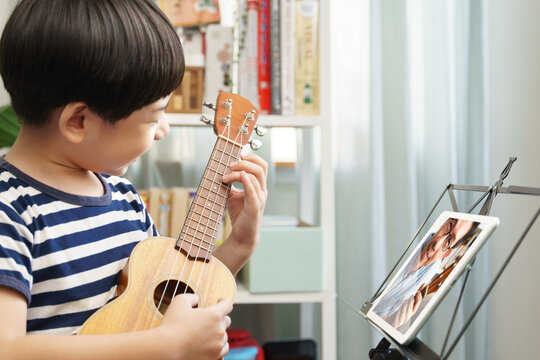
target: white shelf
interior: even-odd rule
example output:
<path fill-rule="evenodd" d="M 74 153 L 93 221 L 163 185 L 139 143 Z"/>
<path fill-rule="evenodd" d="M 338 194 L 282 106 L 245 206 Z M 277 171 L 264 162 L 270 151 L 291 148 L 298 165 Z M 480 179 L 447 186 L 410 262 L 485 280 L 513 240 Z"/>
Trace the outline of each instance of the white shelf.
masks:
<path fill-rule="evenodd" d="M 321 116 L 293 116 L 271 115 L 261 115 L 258 120 L 258 124 L 267 127 L 313 127 L 321 125 L 322 120 Z M 169 122 L 170 126 L 208 126 L 200 121 L 200 114 L 179 114 L 167 113 L 166 116 Z"/>
<path fill-rule="evenodd" d="M 321 292 L 311 292 L 277 293 L 258 293 L 256 294 L 249 292 L 243 283 L 237 282 L 237 292 L 235 302 L 235 304 L 272 304 L 283 303 L 321 303 L 324 298 L 324 294 Z"/>

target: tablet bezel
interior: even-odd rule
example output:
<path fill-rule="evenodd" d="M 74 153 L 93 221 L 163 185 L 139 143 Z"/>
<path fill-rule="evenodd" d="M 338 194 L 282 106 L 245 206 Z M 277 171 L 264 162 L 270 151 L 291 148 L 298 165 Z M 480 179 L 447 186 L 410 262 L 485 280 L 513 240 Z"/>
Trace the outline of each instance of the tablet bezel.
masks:
<path fill-rule="evenodd" d="M 473 260 L 479 250 L 499 223 L 499 219 L 495 217 L 465 213 L 448 211 L 443 211 L 421 239 L 393 277 L 384 290 L 374 301 L 366 316 L 372 322 L 394 339 L 401 344 L 406 344 L 413 340 L 424 324 L 452 286 L 466 268 Z M 399 331 L 379 316 L 373 311 L 379 302 L 385 295 L 404 270 L 409 262 L 414 258 L 415 254 L 419 251 L 429 235 L 436 232 L 448 218 L 454 218 L 473 221 L 481 223 L 482 230 L 477 236 L 473 243 L 469 247 L 460 260 L 437 291 L 431 298 L 428 304 L 421 308 L 419 313 L 415 315 L 416 317 L 404 334 Z"/>

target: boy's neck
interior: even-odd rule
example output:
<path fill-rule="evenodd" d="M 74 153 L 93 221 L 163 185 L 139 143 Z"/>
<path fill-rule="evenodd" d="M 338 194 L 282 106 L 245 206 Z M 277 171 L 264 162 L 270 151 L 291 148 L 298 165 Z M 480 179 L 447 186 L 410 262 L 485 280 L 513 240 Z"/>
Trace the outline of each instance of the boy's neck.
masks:
<path fill-rule="evenodd" d="M 23 125 L 16 141 L 5 157 L 6 161 L 33 178 L 51 187 L 71 194 L 85 196 L 101 196 L 106 192 L 97 176 L 90 171 L 79 167 L 64 154 L 70 154 L 70 146 L 57 132 L 53 131 L 46 126 L 42 128 L 35 128 Z"/>

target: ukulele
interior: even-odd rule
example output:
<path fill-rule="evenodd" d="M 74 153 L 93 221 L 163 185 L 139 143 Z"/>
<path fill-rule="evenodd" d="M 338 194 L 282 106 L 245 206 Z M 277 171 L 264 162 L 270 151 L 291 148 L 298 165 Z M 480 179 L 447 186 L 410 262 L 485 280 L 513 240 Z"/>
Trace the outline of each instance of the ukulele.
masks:
<path fill-rule="evenodd" d="M 421 291 L 422 298 L 429 294 L 436 292 L 442 285 L 461 259 L 462 255 L 457 256 L 441 273 L 433 277 L 429 284 L 423 289 Z"/>
<path fill-rule="evenodd" d="M 185 293 L 196 293 L 200 301 L 197 306 L 204 307 L 216 304 L 223 297 L 233 302 L 236 291 L 236 284 L 233 276 L 226 266 L 212 255 L 231 185 L 222 183 L 222 177 L 231 172 L 228 165 L 239 159 L 242 148 L 247 144 L 250 137 L 258 117 L 258 110 L 246 99 L 238 95 L 220 92 L 216 106 L 204 104 L 215 109 L 214 130 L 218 137 L 209 161 L 195 195 L 178 239 L 163 237 L 152 237 L 142 241 L 135 246 L 126 265 L 120 275 L 116 298 L 89 317 L 80 329 L 79 334 L 109 334 L 147 330 L 159 325 L 168 306 L 175 295 Z"/>
<path fill-rule="evenodd" d="M 429 294 L 436 292 L 442 285 L 447 278 L 460 261 L 464 254 L 464 252 L 462 249 L 462 253 L 455 257 L 444 269 L 441 273 L 433 277 L 427 286 L 423 289 L 421 291 L 422 298 Z M 468 248 L 476 238 L 479 232 L 476 231 L 466 239 L 462 245 L 463 249 L 468 249 Z"/>

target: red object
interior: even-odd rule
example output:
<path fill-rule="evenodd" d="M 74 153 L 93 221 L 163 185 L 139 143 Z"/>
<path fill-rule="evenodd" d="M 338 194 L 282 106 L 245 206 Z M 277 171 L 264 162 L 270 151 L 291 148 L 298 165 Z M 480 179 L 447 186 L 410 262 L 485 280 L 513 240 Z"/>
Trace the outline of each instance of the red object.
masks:
<path fill-rule="evenodd" d="M 262 348 L 252 336 L 248 331 L 241 329 L 227 329 L 229 348 L 233 348 L 244 347 L 252 346 L 257 347 L 258 351 L 256 359 L 259 360 L 264 360 L 264 352 Z"/>
<path fill-rule="evenodd" d="M 259 68 L 259 104 L 261 113 L 265 114 L 269 114 L 271 109 L 271 82 L 270 47 L 270 4 L 269 0 L 259 0 L 259 19 L 258 23 L 259 29 L 259 41 L 258 46 Z"/>

